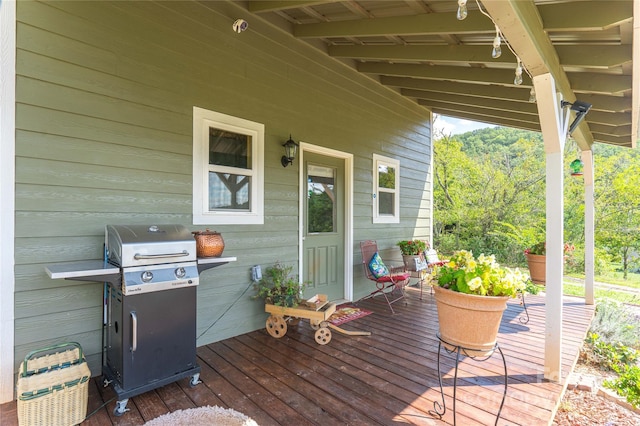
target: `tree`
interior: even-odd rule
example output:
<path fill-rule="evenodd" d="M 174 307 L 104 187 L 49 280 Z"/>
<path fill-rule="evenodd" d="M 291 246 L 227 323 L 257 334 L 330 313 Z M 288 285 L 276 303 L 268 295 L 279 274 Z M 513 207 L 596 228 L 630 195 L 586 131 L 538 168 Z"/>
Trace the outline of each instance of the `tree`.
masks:
<path fill-rule="evenodd" d="M 629 269 L 640 247 L 640 167 L 637 156 L 628 151 L 623 151 L 605 159 L 598 164 L 595 187 L 598 207 L 596 211 L 596 240 L 599 245 L 603 245 L 614 259 L 622 263 L 623 277 L 627 279 Z"/>

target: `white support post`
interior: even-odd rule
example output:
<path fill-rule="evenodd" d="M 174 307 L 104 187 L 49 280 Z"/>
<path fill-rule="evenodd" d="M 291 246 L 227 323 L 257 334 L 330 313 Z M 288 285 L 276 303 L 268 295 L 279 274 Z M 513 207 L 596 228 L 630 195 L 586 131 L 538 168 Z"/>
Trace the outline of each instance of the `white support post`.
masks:
<path fill-rule="evenodd" d="M 590 149 L 589 151 L 582 151 L 581 156 L 584 166 L 584 172 L 583 176 L 584 180 L 585 216 L 584 228 L 585 244 L 584 263 L 585 261 L 585 303 L 592 306 L 595 302 L 595 291 L 594 287 L 595 279 L 595 249 L 594 232 L 595 228 L 594 187 L 594 170 L 593 153 Z"/>
<path fill-rule="evenodd" d="M 562 353 L 563 291 L 563 195 L 564 190 L 563 169 L 563 149 L 566 138 L 566 119 L 563 119 L 563 112 L 560 106 L 560 100 L 556 93 L 555 82 L 550 73 L 533 77 L 546 156 L 546 255 L 545 348 L 544 373 L 545 378 L 552 381 L 560 381 L 562 374 Z"/>
<path fill-rule="evenodd" d="M 0 403 L 12 401 L 14 393 L 14 343 L 15 339 L 14 308 L 15 275 L 14 271 L 15 199 L 15 106 L 16 52 L 16 1 L 0 1 L 0 160 L 0 242 L 0 311 Z"/>

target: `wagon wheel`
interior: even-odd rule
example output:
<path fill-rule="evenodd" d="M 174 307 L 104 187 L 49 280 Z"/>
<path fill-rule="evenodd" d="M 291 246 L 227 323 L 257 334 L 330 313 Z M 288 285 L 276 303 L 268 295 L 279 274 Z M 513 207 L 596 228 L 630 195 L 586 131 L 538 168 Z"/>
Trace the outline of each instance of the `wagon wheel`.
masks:
<path fill-rule="evenodd" d="M 321 327 L 320 326 L 321 321 L 316 319 L 310 319 L 310 325 L 312 329 L 317 330 Z"/>
<path fill-rule="evenodd" d="M 280 338 L 285 335 L 287 330 L 287 326 L 286 322 L 283 317 L 270 315 L 266 322 L 266 330 L 272 337 L 276 338 Z"/>
<path fill-rule="evenodd" d="M 300 320 L 300 318 L 294 317 L 289 317 L 288 321 L 291 326 L 297 326 L 299 324 Z"/>
<path fill-rule="evenodd" d="M 331 339 L 332 335 L 331 330 L 328 328 L 319 328 L 315 333 L 315 339 L 317 343 L 321 345 L 325 345 L 329 343 Z"/>

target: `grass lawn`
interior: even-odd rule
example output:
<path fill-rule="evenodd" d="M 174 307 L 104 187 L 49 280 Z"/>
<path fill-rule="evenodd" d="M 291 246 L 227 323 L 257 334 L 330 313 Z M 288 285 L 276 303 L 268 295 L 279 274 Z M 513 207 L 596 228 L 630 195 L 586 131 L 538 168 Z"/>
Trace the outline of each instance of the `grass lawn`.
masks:
<path fill-rule="evenodd" d="M 640 297 L 638 294 L 634 294 L 607 288 L 600 288 L 596 286 L 595 291 L 595 298 L 597 302 L 606 298 L 615 300 L 624 303 L 640 305 Z M 564 281 L 563 292 L 564 294 L 578 297 L 584 297 L 585 291 L 583 286 Z"/>

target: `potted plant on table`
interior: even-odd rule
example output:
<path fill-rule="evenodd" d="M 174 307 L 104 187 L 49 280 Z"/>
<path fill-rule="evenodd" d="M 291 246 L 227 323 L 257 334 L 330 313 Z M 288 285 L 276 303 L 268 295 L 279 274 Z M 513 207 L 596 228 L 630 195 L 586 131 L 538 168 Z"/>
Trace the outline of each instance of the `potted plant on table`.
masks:
<path fill-rule="evenodd" d="M 403 240 L 398 242 L 397 245 L 400 249 L 403 258 L 403 262 L 407 270 L 416 271 L 418 264 L 425 262 L 424 252 L 429 248 L 429 244 L 425 241 L 417 239 L 411 240 Z"/>
<path fill-rule="evenodd" d="M 286 307 L 295 307 L 299 305 L 302 300 L 302 296 L 307 284 L 303 282 L 299 282 L 298 277 L 294 277 L 290 275 L 294 267 L 285 265 L 277 261 L 273 266 L 267 268 L 263 277 L 259 282 L 255 284 L 256 294 L 253 298 L 260 298 L 264 299 L 265 303 Z"/>
<path fill-rule="evenodd" d="M 454 253 L 449 262 L 441 266 L 434 266 L 431 276 L 434 287 L 439 323 L 440 337 L 445 346 L 451 349 L 455 346 L 465 347 L 465 354 L 472 356 L 486 356 L 495 349 L 496 338 L 502 316 L 509 298 L 515 297 L 525 289 L 528 277 L 516 269 L 502 267 L 495 261 L 495 257 L 482 254 L 476 259 L 470 251 L 461 250 Z"/>

